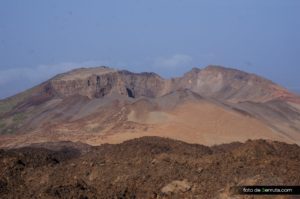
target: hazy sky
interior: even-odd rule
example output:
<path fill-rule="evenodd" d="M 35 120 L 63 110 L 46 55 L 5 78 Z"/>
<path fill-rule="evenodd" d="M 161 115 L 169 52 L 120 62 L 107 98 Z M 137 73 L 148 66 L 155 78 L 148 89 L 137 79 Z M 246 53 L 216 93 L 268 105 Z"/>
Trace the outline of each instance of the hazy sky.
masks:
<path fill-rule="evenodd" d="M 9 96 L 43 81 L 58 73 L 80 66 L 87 66 L 106 65 L 118 68 L 125 68 L 132 71 L 154 71 L 165 77 L 178 76 L 194 67 L 203 67 L 209 64 L 216 64 L 252 72 L 266 77 L 292 90 L 300 90 L 300 0 L 294 0 L 125 0 L 37 0 L 0 0 L 0 99 Z"/>

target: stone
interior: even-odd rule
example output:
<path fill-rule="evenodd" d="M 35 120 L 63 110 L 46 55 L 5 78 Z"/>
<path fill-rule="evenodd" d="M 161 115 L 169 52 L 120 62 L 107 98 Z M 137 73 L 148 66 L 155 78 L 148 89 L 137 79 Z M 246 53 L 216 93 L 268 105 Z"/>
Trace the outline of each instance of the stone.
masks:
<path fill-rule="evenodd" d="M 171 183 L 170 183 L 164 186 L 161 190 L 162 193 L 167 194 L 176 193 L 180 193 L 180 192 L 184 193 L 191 190 L 192 186 L 191 183 L 189 183 L 186 179 L 181 181 L 179 180 L 172 181 Z"/>

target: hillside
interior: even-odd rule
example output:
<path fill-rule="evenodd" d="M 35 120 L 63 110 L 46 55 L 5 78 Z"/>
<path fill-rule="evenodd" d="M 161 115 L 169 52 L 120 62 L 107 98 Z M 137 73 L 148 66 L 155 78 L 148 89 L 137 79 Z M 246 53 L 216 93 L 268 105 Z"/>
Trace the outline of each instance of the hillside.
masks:
<path fill-rule="evenodd" d="M 0 101 L 0 147 L 10 147 L 25 146 L 33 143 L 57 141 L 81 141 L 93 145 L 97 145 L 105 143 L 119 143 L 125 140 L 145 136 L 162 136 L 185 141 L 191 143 L 197 143 L 209 145 L 225 143 L 250 139 L 266 139 L 282 141 L 290 143 L 300 143 L 300 104 L 299 97 L 269 80 L 263 78 L 256 75 L 233 69 L 217 66 L 209 66 L 202 69 L 195 68 L 178 78 L 165 79 L 154 73 L 134 73 L 123 70 L 118 70 L 107 67 L 82 68 L 58 75 L 32 89 Z"/>

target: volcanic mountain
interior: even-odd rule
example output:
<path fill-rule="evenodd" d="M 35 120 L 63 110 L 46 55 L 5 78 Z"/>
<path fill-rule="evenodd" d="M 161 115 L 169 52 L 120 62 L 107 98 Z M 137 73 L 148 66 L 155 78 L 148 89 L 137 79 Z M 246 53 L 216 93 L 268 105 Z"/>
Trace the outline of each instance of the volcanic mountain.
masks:
<path fill-rule="evenodd" d="M 47 81 L 26 91 L 9 98 L 0 101 L 0 147 L 10 147 L 23 146 L 35 143 L 59 141 L 80 141 L 88 144 L 95 145 L 106 143 L 118 143 L 130 139 L 145 136 L 154 136 L 167 137 L 192 143 L 211 145 L 251 139 L 268 139 L 300 144 L 300 97 L 271 81 L 258 76 L 234 69 L 217 66 L 209 66 L 203 69 L 195 68 L 178 78 L 165 79 L 154 73 L 135 73 L 124 70 L 118 70 L 107 67 L 82 68 L 58 75 Z"/>

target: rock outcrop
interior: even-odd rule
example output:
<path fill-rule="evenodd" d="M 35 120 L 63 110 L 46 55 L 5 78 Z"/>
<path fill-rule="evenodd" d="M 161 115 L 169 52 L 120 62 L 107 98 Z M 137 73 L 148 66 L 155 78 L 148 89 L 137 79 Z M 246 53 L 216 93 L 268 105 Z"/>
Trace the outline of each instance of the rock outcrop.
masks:
<path fill-rule="evenodd" d="M 66 97 L 74 95 L 79 95 L 86 96 L 90 98 L 100 98 L 109 95 L 117 94 L 131 98 L 135 98 L 143 96 L 152 98 L 160 95 L 164 85 L 164 80 L 155 73 L 133 73 L 125 70 L 119 71 L 104 67 L 100 67 L 98 70 L 84 69 L 78 69 L 74 71 L 64 75 L 59 76 L 50 80 L 52 87 L 55 91 L 60 97 Z M 82 73 L 84 75 L 79 75 Z"/>

